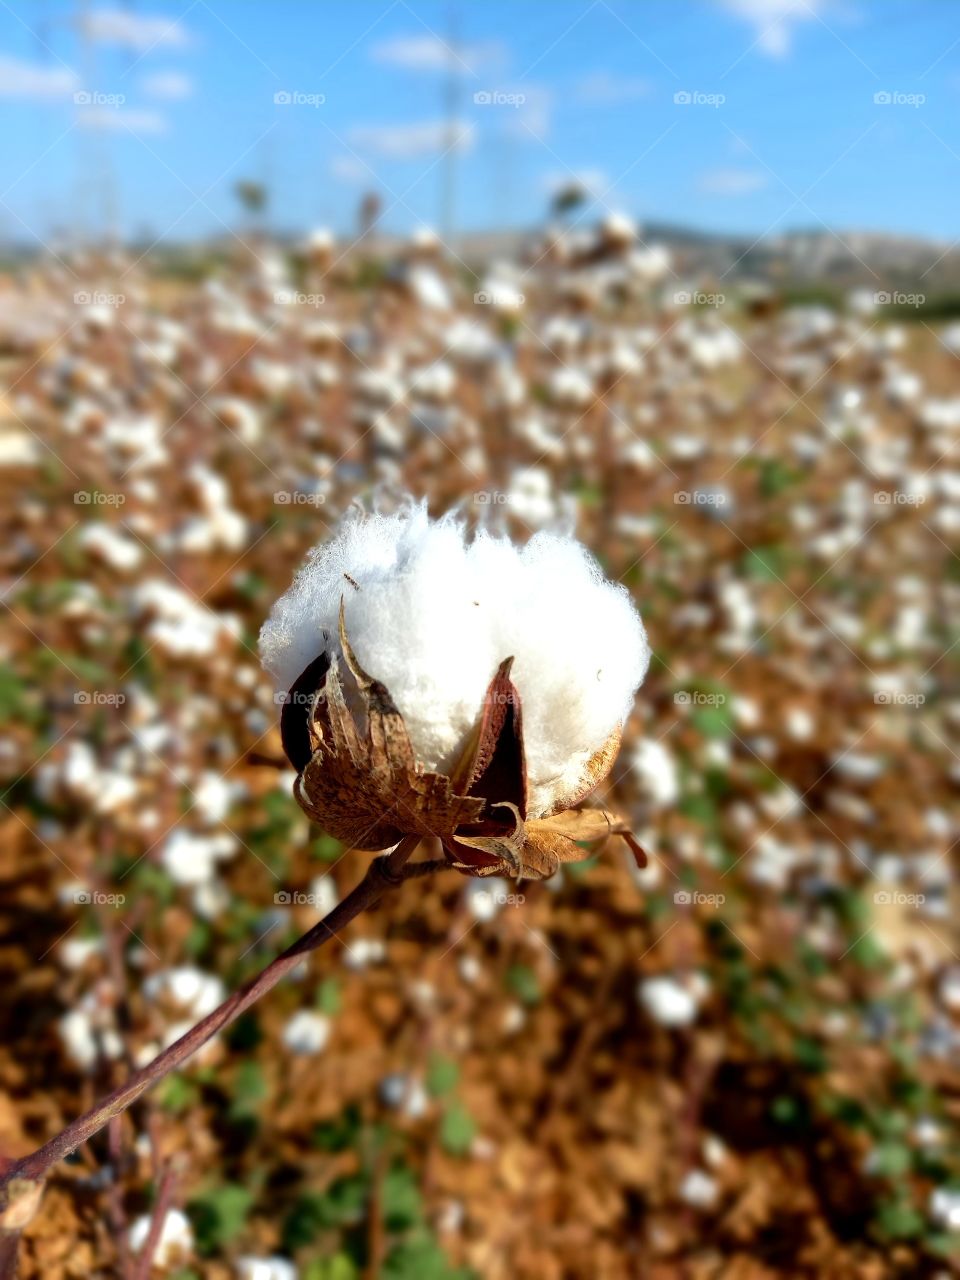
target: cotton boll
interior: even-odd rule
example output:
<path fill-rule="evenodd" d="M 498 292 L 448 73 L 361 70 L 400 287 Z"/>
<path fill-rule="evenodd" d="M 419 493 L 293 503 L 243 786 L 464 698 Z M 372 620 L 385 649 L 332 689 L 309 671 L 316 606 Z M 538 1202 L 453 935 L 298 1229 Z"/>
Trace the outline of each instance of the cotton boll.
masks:
<path fill-rule="evenodd" d="M 143 548 L 138 542 L 113 526 L 105 523 L 93 523 L 85 527 L 78 536 L 78 543 L 113 569 L 121 572 L 133 570 L 142 562 Z"/>
<path fill-rule="evenodd" d="M 420 1081 L 404 1073 L 391 1073 L 382 1080 L 380 1086 L 380 1096 L 385 1105 L 402 1112 L 410 1118 L 417 1118 L 426 1112 L 429 1102 L 427 1092 Z"/>
<path fill-rule="evenodd" d="M 160 858 L 162 864 L 175 883 L 188 886 L 199 886 L 211 881 L 216 873 L 217 862 L 235 855 L 239 842 L 227 833 L 214 836 L 200 836 L 181 829 L 175 829 L 166 840 Z"/>
<path fill-rule="evenodd" d="M 239 785 L 207 769 L 201 774 L 198 784 L 193 791 L 194 807 L 203 820 L 211 825 L 224 821 L 234 800 L 242 789 Z"/>
<path fill-rule="evenodd" d="M 697 1017 L 702 993 L 701 984 L 677 979 L 668 975 L 664 975 L 644 979 L 638 989 L 638 998 L 652 1019 L 665 1027 L 680 1027 L 690 1025 Z"/>
<path fill-rule="evenodd" d="M 68 938 L 58 947 L 58 957 L 65 968 L 72 971 L 82 969 L 89 957 L 102 953 L 104 949 L 104 938 Z"/>
<path fill-rule="evenodd" d="M 552 483 L 549 473 L 540 467 L 525 467 L 513 472 L 506 498 L 509 509 L 524 523 L 533 528 L 539 528 L 554 521 L 557 515 L 557 506 L 552 495 Z"/>
<path fill-rule="evenodd" d="M 371 964 L 384 960 L 386 950 L 383 941 L 379 939 L 362 937 L 352 940 L 345 948 L 342 961 L 348 968 L 358 971 L 362 970 Z"/>
<path fill-rule="evenodd" d="M 237 1280 L 297 1280 L 298 1273 L 295 1264 L 287 1259 L 277 1256 L 263 1257 L 245 1256 L 237 1260 Z"/>
<path fill-rule="evenodd" d="M 674 804 L 679 796 L 679 782 L 675 761 L 669 752 L 660 742 L 644 739 L 638 743 L 631 757 L 631 766 L 637 777 L 640 790 L 656 807 L 667 807 Z"/>
<path fill-rule="evenodd" d="M 321 917 L 327 915 L 337 905 L 338 897 L 336 883 L 331 875 L 323 875 L 315 877 L 310 883 L 309 891 L 315 910 Z"/>
<path fill-rule="evenodd" d="M 331 1030 L 330 1020 L 322 1014 L 311 1010 L 300 1010 L 289 1019 L 282 1032 L 283 1044 L 294 1054 L 309 1055 L 321 1052 L 328 1042 Z"/>
<path fill-rule="evenodd" d="M 593 397 L 594 393 L 593 383 L 587 373 L 572 367 L 564 367 L 555 371 L 549 382 L 549 390 L 551 398 L 557 404 L 575 408 L 587 405 Z"/>
<path fill-rule="evenodd" d="M 360 664 L 385 684 L 400 709 L 421 762 L 429 771 L 452 769 L 479 714 L 486 690 L 501 661 L 514 657 L 511 677 L 521 696 L 531 815 L 542 811 L 577 784 L 584 766 L 625 718 L 648 665 L 649 651 L 643 627 L 625 589 L 606 582 L 586 550 L 572 539 L 542 532 L 521 548 L 481 531 L 468 543 L 463 526 L 450 516 L 433 523 L 422 506 L 410 506 L 395 516 L 356 515 L 347 519 L 332 542 L 315 550 L 261 631 L 261 654 L 279 689 L 286 691 L 321 652 L 335 649 L 340 601 L 344 599 L 347 631 Z"/>
<path fill-rule="evenodd" d="M 166 998 L 198 1021 L 214 1011 L 224 999 L 224 988 L 219 978 L 188 965 L 161 971 L 147 978 L 144 984 L 144 994 L 151 999 Z"/>
<path fill-rule="evenodd" d="M 102 1027 L 103 1011 L 97 1009 L 91 1000 L 87 999 L 83 1007 L 70 1010 L 59 1020 L 58 1029 L 67 1056 L 81 1069 L 89 1070 L 102 1058 L 117 1059 L 122 1051 L 122 1045 L 115 1031 L 109 1027 Z"/>
<path fill-rule="evenodd" d="M 696 1208 L 708 1209 L 714 1205 L 719 1195 L 719 1187 L 716 1179 L 701 1169 L 692 1169 L 684 1178 L 679 1189 L 680 1198 L 686 1203 Z"/>
<path fill-rule="evenodd" d="M 945 1187 L 934 1188 L 931 1193 L 929 1203 L 929 1213 L 931 1218 L 948 1231 L 960 1231 L 960 1191 L 953 1190 Z"/>
<path fill-rule="evenodd" d="M 192 1251 L 194 1242 L 192 1227 L 186 1215 L 178 1209 L 171 1209 L 166 1212 L 161 1228 L 158 1243 L 153 1256 L 153 1265 L 163 1268 L 169 1267 L 182 1260 Z M 128 1238 L 131 1252 L 136 1254 L 143 1248 L 149 1235 L 152 1219 L 151 1215 L 142 1215 L 135 1220 L 131 1226 Z"/>
<path fill-rule="evenodd" d="M 481 880 L 469 880 L 464 889 L 465 903 L 470 914 L 479 922 L 488 922 L 496 916 L 511 890 L 507 882 L 500 877 L 486 877 Z"/>

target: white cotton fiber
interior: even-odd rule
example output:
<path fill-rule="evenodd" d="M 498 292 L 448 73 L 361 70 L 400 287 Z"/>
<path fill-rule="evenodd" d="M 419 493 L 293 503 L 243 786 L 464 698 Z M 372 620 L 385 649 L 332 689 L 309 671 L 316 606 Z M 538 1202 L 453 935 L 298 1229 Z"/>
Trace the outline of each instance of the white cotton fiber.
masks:
<path fill-rule="evenodd" d="M 531 815 L 544 810 L 579 778 L 583 765 L 625 718 L 648 666 L 649 649 L 641 622 L 625 588 L 605 581 L 597 564 L 581 545 L 569 537 L 539 532 L 523 548 L 481 531 L 469 540 L 463 523 L 452 516 L 431 522 L 424 506 L 411 504 L 395 515 L 350 513 L 332 541 L 313 550 L 288 592 L 278 600 L 259 637 L 263 661 L 281 691 L 289 690 L 301 673 L 324 650 L 337 648 L 337 622 L 341 596 L 345 601 L 347 632 L 361 665 L 388 687 L 404 718 L 421 761 L 428 770 L 448 770 L 456 761 L 480 711 L 487 686 L 503 659 L 514 657 L 512 676 L 521 696 Z"/>

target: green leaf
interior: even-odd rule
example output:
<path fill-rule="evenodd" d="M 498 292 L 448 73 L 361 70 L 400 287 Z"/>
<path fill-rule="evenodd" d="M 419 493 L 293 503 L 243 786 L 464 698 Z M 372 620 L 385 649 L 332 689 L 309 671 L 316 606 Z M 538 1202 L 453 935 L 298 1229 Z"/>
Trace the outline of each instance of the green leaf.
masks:
<path fill-rule="evenodd" d="M 773 581 L 783 578 L 786 568 L 784 551 L 778 547 L 766 547 L 750 550 L 743 558 L 743 567 L 747 575 L 760 580 Z"/>
<path fill-rule="evenodd" d="M 417 1238 L 405 1241 L 396 1246 L 388 1257 L 383 1270 L 383 1280 L 471 1280 L 471 1273 L 465 1269 L 452 1267 L 435 1241 L 425 1234 Z"/>
<path fill-rule="evenodd" d="M 788 1126 L 796 1125 L 800 1118 L 803 1111 L 803 1107 L 797 1098 L 787 1095 L 781 1095 L 773 1100 L 770 1110 L 773 1117 L 778 1123 Z"/>
<path fill-rule="evenodd" d="M 469 1151 L 476 1133 L 476 1127 L 473 1119 L 461 1102 L 453 1101 L 448 1106 L 443 1115 L 440 1134 L 442 1146 L 450 1155 L 465 1155 Z"/>
<path fill-rule="evenodd" d="M 236 1237 L 244 1227 L 254 1199 L 253 1191 L 238 1184 L 226 1183 L 202 1193 L 189 1202 L 188 1210 L 194 1229 L 198 1251 L 205 1256 L 215 1252 Z"/>
<path fill-rule="evenodd" d="M 258 1017 L 255 1011 L 249 1010 L 240 1016 L 234 1024 L 226 1033 L 227 1042 L 231 1050 L 243 1053 L 249 1052 L 257 1047 L 263 1039 Z"/>
<path fill-rule="evenodd" d="M 357 1280 L 360 1274 L 356 1265 L 348 1254 L 341 1252 L 330 1258 L 322 1259 L 316 1259 L 308 1264 L 301 1273 L 304 1280 Z"/>
<path fill-rule="evenodd" d="M 256 1060 L 249 1059 L 240 1063 L 234 1078 L 230 1115 L 231 1119 L 240 1119 L 255 1115 L 259 1110 L 259 1104 L 267 1097 L 268 1089 L 262 1068 Z"/>
<path fill-rule="evenodd" d="M 506 976 L 506 984 L 511 993 L 524 1004 L 532 1006 L 540 1002 L 542 995 L 539 982 L 535 973 L 532 969 L 525 965 L 515 964 L 509 969 Z"/>
<path fill-rule="evenodd" d="M 703 737 L 711 739 L 722 739 L 730 736 L 733 725 L 733 717 L 728 702 L 713 706 L 699 706 L 694 709 L 690 718 L 694 726 Z"/>
<path fill-rule="evenodd" d="M 451 1059 L 439 1054 L 433 1054 L 430 1059 L 426 1074 L 426 1088 L 433 1097 L 442 1097 L 452 1092 L 456 1087 L 459 1081 L 460 1073 L 457 1063 Z"/>
<path fill-rule="evenodd" d="M 155 1096 L 160 1106 L 173 1113 L 181 1113 L 195 1106 L 199 1100 L 200 1092 L 195 1083 L 190 1079 L 178 1074 L 174 1074 L 167 1077 L 158 1085 Z"/>
<path fill-rule="evenodd" d="M 420 1222 L 422 1215 L 422 1204 L 420 1192 L 413 1171 L 403 1166 L 398 1166 L 387 1173 L 382 1182 L 381 1193 L 382 1214 L 387 1228 L 392 1231 L 405 1231 Z"/>
<path fill-rule="evenodd" d="M 925 1221 L 921 1213 L 907 1202 L 902 1200 L 893 1200 L 885 1203 L 879 1208 L 876 1219 L 877 1232 L 885 1239 L 911 1239 L 923 1234 Z"/>
<path fill-rule="evenodd" d="M 194 921 L 183 943 L 185 953 L 195 960 L 199 959 L 207 949 L 210 943 L 212 930 L 208 922 L 199 919 Z"/>
<path fill-rule="evenodd" d="M 324 1192 L 307 1192 L 299 1198 L 288 1215 L 283 1232 L 284 1248 L 291 1253 L 313 1242 L 322 1231 L 353 1226 L 363 1219 L 369 1197 L 369 1181 L 364 1175 L 350 1175 L 338 1179 Z"/>
<path fill-rule="evenodd" d="M 564 869 L 564 875 L 575 881 L 583 879 L 602 861 L 599 855 L 595 855 L 576 862 L 565 864 Z M 581 848 L 589 847 L 583 842 L 577 842 Z"/>
<path fill-rule="evenodd" d="M 311 1139 L 313 1146 L 329 1153 L 337 1153 L 348 1149 L 356 1144 L 359 1138 L 362 1124 L 359 1110 L 355 1104 L 351 1104 L 338 1116 L 332 1120 L 319 1123 L 314 1128 Z"/>
<path fill-rule="evenodd" d="M 311 844 L 310 852 L 313 857 L 326 862 L 334 862 L 339 859 L 343 852 L 344 847 L 342 843 L 328 834 L 323 834 Z"/>
<path fill-rule="evenodd" d="M 873 1173 L 880 1176 L 897 1178 L 905 1174 L 912 1168 L 913 1160 L 913 1154 L 911 1150 L 906 1144 L 893 1141 L 878 1143 L 870 1154 L 870 1168 Z"/>
<path fill-rule="evenodd" d="M 318 1009 L 328 1016 L 335 1016 L 339 1013 L 342 1006 L 342 999 L 339 982 L 335 978 L 329 977 L 321 982 L 316 993 L 315 1002 Z"/>
<path fill-rule="evenodd" d="M 814 1073 L 822 1072 L 827 1067 L 827 1058 L 823 1047 L 818 1041 L 811 1037 L 802 1035 L 797 1037 L 794 1043 L 794 1052 L 797 1063 L 802 1069 Z"/>
<path fill-rule="evenodd" d="M 176 886 L 167 872 L 162 868 L 145 860 L 140 861 L 132 872 L 134 885 L 137 892 L 151 894 L 156 897 L 160 905 L 166 906 L 173 902 L 176 895 Z"/>

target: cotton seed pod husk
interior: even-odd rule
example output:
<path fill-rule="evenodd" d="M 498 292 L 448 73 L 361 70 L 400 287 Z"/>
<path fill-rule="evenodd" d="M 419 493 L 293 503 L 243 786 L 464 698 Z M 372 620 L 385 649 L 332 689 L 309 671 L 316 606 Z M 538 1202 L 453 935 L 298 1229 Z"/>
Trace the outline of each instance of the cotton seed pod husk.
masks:
<path fill-rule="evenodd" d="M 297 772 L 294 797 L 311 818 L 347 846 L 375 852 L 386 850 L 408 835 L 439 838 L 450 864 L 468 876 L 508 875 L 518 879 L 542 879 L 553 875 L 561 864 L 590 856 L 583 846 L 617 834 L 626 839 L 640 866 L 646 858 L 624 822 L 610 811 L 584 808 L 582 803 L 609 772 L 620 745 L 619 726 L 589 760 L 571 793 L 557 798 L 546 813 L 528 817 L 521 699 L 510 678 L 512 657 L 504 660 L 488 686 L 481 713 L 451 775 L 426 770 L 418 759 L 403 718 L 385 685 L 362 669 L 348 639 L 341 602 L 339 631 L 340 653 L 324 653 L 304 671 L 287 697 L 280 720 L 285 751 Z"/>

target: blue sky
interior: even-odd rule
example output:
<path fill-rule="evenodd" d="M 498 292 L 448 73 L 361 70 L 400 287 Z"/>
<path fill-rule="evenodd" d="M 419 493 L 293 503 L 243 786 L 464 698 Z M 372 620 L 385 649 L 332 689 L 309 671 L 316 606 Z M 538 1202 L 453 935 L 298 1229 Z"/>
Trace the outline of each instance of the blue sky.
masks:
<path fill-rule="evenodd" d="M 386 229 L 400 232 L 440 222 L 444 184 L 452 182 L 456 230 L 527 226 L 541 219 L 555 185 L 579 176 L 603 207 L 713 230 L 761 235 L 810 226 L 920 233 L 952 241 L 960 232 L 960 6 L 951 0 L 448 0 L 197 1 L 148 7 L 139 1 L 86 8 L 72 0 L 21 0 L 0 6 L 0 234 L 4 239 L 49 238 L 61 227 L 117 220 L 125 232 L 180 239 L 222 232 L 240 221 L 232 186 L 240 178 L 263 180 L 271 190 L 271 224 L 278 229 L 350 228 L 363 192 L 380 192 Z"/>

